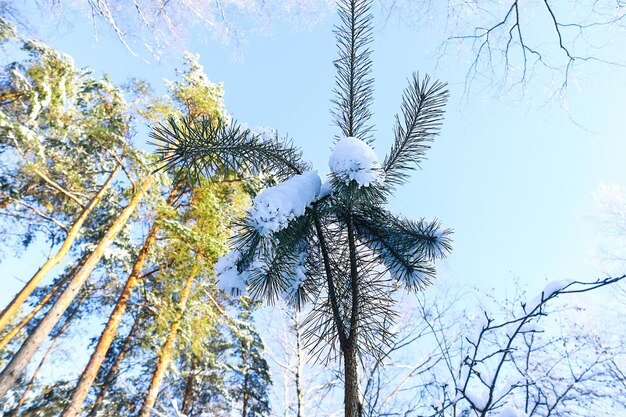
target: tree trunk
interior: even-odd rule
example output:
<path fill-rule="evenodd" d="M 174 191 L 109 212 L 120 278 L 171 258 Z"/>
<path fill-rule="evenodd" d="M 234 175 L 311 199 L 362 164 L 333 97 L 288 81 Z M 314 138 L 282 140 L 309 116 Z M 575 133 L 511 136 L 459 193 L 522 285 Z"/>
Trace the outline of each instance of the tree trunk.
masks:
<path fill-rule="evenodd" d="M 299 316 L 298 311 L 296 310 L 293 317 L 294 323 L 294 329 L 296 340 L 296 358 L 297 362 L 296 367 L 295 381 L 296 389 L 297 411 L 297 417 L 303 417 L 303 412 L 304 402 L 302 386 L 302 366 L 303 360 L 302 356 L 301 339 Z"/>
<path fill-rule="evenodd" d="M 69 230 L 63 243 L 56 254 L 47 260 L 44 264 L 2 312 L 0 315 L 0 333 L 17 313 L 23 304 L 37 287 L 43 278 L 57 265 L 64 259 L 77 237 L 79 236 L 82 226 L 89 215 L 102 198 L 112 183 L 114 178 L 121 168 L 119 163 L 109 175 L 107 179 L 98 192 L 83 210 Z"/>
<path fill-rule="evenodd" d="M 330 261 L 329 247 L 326 240 L 321 222 L 318 216 L 314 212 L 314 222 L 320 245 L 320 251 L 322 255 L 327 283 L 328 294 L 334 322 L 337 328 L 337 334 L 344 361 L 344 405 L 345 417 L 361 417 L 362 409 L 359 398 L 358 363 L 356 351 L 358 315 L 358 273 L 356 259 L 355 241 L 353 233 L 351 216 L 348 216 L 348 244 L 350 252 L 350 274 L 352 294 L 352 307 L 350 317 L 350 332 L 346 335 L 343 319 L 338 302 L 333 279 L 333 272 Z"/>
<path fill-rule="evenodd" d="M 16 326 L 0 340 L 0 352 L 30 321 L 48 302 L 67 282 L 69 282 L 83 264 L 87 258 L 85 255 L 72 269 L 68 274 L 55 285 L 47 295 L 42 298 L 39 302 L 20 322 L 17 326 Z"/>
<path fill-rule="evenodd" d="M 139 282 L 141 278 L 141 274 L 149 254 L 157 239 L 157 234 L 159 230 L 159 226 L 154 224 L 148 233 L 143 245 L 138 254 L 129 276 L 105 327 L 102 332 L 97 345 L 76 386 L 71 396 L 70 401 L 60 417 L 75 417 L 81 408 L 86 397 L 91 388 L 104 359 L 106 354 L 114 339 L 119 325 L 122 319 L 135 287 Z M 175 187 L 171 192 L 166 202 L 169 206 L 173 203 L 177 196 L 179 187 Z"/>
<path fill-rule="evenodd" d="M 350 278 L 351 298 L 350 327 L 348 338 L 341 346 L 344 362 L 344 395 L 345 417 L 360 417 L 362 413 L 362 407 L 360 402 L 358 372 L 358 365 L 357 350 L 360 307 L 360 303 L 359 284 L 356 239 L 354 231 L 351 208 L 347 211 L 347 229 L 350 264 Z"/>
<path fill-rule="evenodd" d="M 191 293 L 192 287 L 199 269 L 198 263 L 200 259 L 200 255 L 198 254 L 192 270 L 186 279 L 179 303 L 179 313 L 171 325 L 165 342 L 163 346 L 155 369 L 153 373 L 150 385 L 138 417 L 149 417 L 156 401 L 162 381 L 171 358 L 178 331 L 183 320 L 186 310 L 187 302 Z"/>
<path fill-rule="evenodd" d="M 26 399 L 28 393 L 29 393 L 33 386 L 38 374 L 47 358 L 60 338 L 65 332 L 69 326 L 73 318 L 79 310 L 80 307 L 87 296 L 85 293 L 76 307 L 68 317 L 62 327 L 52 341 L 50 345 L 44 354 L 38 366 L 34 372 L 19 400 L 16 406 L 7 417 L 17 417 L 19 410 L 23 405 Z"/>
<path fill-rule="evenodd" d="M 191 362 L 191 369 L 189 374 L 186 379 L 186 383 L 184 395 L 182 404 L 181 411 L 183 415 L 189 415 L 192 407 L 193 402 L 192 400 L 194 389 L 195 372 L 197 360 L 194 355 Z"/>
<path fill-rule="evenodd" d="M 107 231 L 104 236 L 90 255 L 83 266 L 75 276 L 43 319 L 29 336 L 20 349 L 0 375 L 0 398 L 4 397 L 10 389 L 14 387 L 15 383 L 24 370 L 30 360 L 50 333 L 78 292 L 82 287 L 118 234 L 126 224 L 147 191 L 154 182 L 154 176 L 150 176 L 141 182 L 140 186 L 131 199 L 129 203 L 121 212 Z"/>
<path fill-rule="evenodd" d="M 358 364 L 356 349 L 353 347 L 343 348 L 342 350 L 344 362 L 344 395 L 345 417 L 361 417 L 362 408 L 359 397 Z"/>
<path fill-rule="evenodd" d="M 61 415 L 63 417 L 75 417 L 80 411 L 84 401 L 90 389 L 105 358 L 106 354 L 114 339 L 135 287 L 140 279 L 144 264 L 152 247 L 156 241 L 158 226 L 154 225 L 149 232 L 139 253 L 134 264 L 131 272 L 104 329 L 101 334 L 97 345 L 76 386 L 71 396 L 69 403 Z"/>
<path fill-rule="evenodd" d="M 242 417 L 247 417 L 247 407 L 249 395 L 248 387 L 249 383 L 249 376 L 248 372 L 247 361 L 246 348 L 245 341 L 242 341 L 242 351 L 241 355 L 243 368 L 244 372 L 243 393 L 242 397 L 243 402 L 242 407 Z"/>
<path fill-rule="evenodd" d="M 131 328 L 123 343 L 119 353 L 110 369 L 104 378 L 101 389 L 88 416 L 89 417 L 95 417 L 102 406 L 105 396 L 113 382 L 119 371 L 120 366 L 128 351 L 132 340 L 138 328 L 141 321 L 141 311 L 137 315 Z"/>

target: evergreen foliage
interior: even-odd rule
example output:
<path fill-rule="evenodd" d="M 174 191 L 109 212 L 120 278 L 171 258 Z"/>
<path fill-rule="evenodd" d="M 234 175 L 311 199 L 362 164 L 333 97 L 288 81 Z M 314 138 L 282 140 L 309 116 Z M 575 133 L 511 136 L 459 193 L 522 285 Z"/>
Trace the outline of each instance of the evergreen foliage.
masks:
<path fill-rule="evenodd" d="M 252 314 L 255 302 L 247 297 L 241 297 L 237 319 L 230 324 L 230 328 L 233 335 L 234 348 L 231 354 L 234 361 L 232 368 L 230 395 L 240 408 L 242 417 L 254 417 L 267 415 L 270 410 L 269 406 L 268 389 L 271 383 L 269 367 L 264 357 L 264 346 L 259 335 L 252 325 Z"/>
<path fill-rule="evenodd" d="M 408 171 L 419 165 L 430 142 L 438 134 L 448 93 L 445 84 L 415 75 L 405 91 L 402 107 L 403 120 L 397 117 L 394 143 L 381 168 L 371 165 L 380 179 L 364 184 L 333 171 L 330 175 L 331 192 L 323 193 L 307 207 L 304 214 L 291 219 L 286 227 L 269 234 L 261 233 L 255 225 L 254 210 L 237 224 L 239 231 L 233 237 L 233 268 L 224 267 L 232 281 L 234 270 L 246 284 L 253 297 L 273 301 L 282 296 L 298 308 L 306 301 L 314 301 L 313 313 L 305 321 L 310 345 L 319 353 L 340 354 L 344 362 L 346 416 L 359 415 L 356 356 L 368 354 L 380 355 L 390 336 L 388 329 L 394 319 L 393 294 L 400 283 L 408 290 L 420 290 L 435 276 L 434 262 L 450 252 L 450 231 L 442 228 L 438 221 L 411 221 L 392 215 L 384 207 L 393 187 L 406 182 Z M 279 181 L 303 173 L 307 168 L 289 143 L 262 142 L 233 122 L 227 123 L 219 119 L 203 118 L 199 120 L 181 120 L 186 129 L 179 130 L 174 119 L 155 128 L 152 136 L 164 144 L 159 150 L 163 168 L 196 176 L 201 175 L 218 179 L 234 170 L 242 176 L 250 172 L 262 172 L 276 176 Z M 371 2 L 367 0 L 339 0 L 340 23 L 336 29 L 339 56 L 335 62 L 337 73 L 334 101 L 336 121 L 343 137 L 354 137 L 369 144 L 373 141 L 370 119 L 373 82 L 371 78 Z M 359 159 L 353 170 L 365 169 Z"/>
<path fill-rule="evenodd" d="M 198 181 L 192 190 L 186 182 L 174 183 L 164 174 L 150 174 L 151 157 L 131 144 L 138 120 L 159 121 L 172 114 L 197 117 L 228 118 L 222 102 L 223 87 L 209 82 L 196 56 L 188 54 L 178 80 L 168 83 L 169 96 L 156 98 L 147 85 L 137 80 L 126 88 L 115 87 L 107 78 L 94 79 L 88 70 L 75 70 L 71 59 L 40 43 L 14 37 L 14 42 L 24 47 L 23 59 L 7 65 L 2 74 L 0 120 L 2 158 L 0 208 L 4 216 L 1 227 L 9 227 L 8 218 L 24 228 L 15 234 L 25 242 L 48 238 L 53 246 L 99 187 L 106 176 L 122 162 L 126 178 L 118 180 L 89 215 L 65 260 L 68 265 L 46 286 L 38 288 L 29 299 L 33 314 L 7 346 L 0 348 L 0 361 L 11 360 L 24 338 L 38 325 L 82 263 L 81 259 L 89 255 L 132 195 L 142 177 L 153 175 L 160 185 L 144 197 L 136 213 L 100 261 L 99 266 L 48 337 L 59 342 L 53 346 L 52 353 L 42 364 L 44 369 L 67 360 L 57 353 L 60 347 L 94 335 L 93 324 L 108 317 L 143 246 L 146 231 L 156 228 L 156 244 L 148 247 L 137 290 L 129 297 L 127 310 L 99 369 L 87 397 L 85 410 L 92 416 L 135 415 L 140 408 L 163 343 L 174 323 L 179 327 L 165 381 L 153 410 L 155 414 L 197 416 L 207 413 L 230 416 L 237 379 L 239 356 L 234 355 L 239 335 L 246 336 L 254 328 L 229 316 L 228 302 L 210 278 L 214 261 L 227 250 L 231 219 L 243 215 L 258 181 L 244 183 L 236 177 L 226 182 Z M 75 381 L 34 378 L 31 386 L 26 374 L 5 399 L 0 398 L 1 410 L 26 415 L 56 415 L 65 411 L 75 391 Z M 251 392 L 258 399 L 254 415 L 268 415 L 267 392 L 270 382 L 267 365 L 260 361 L 263 370 Z M 184 286 L 190 284 L 190 297 L 184 305 L 180 302 Z M 233 320 L 246 328 L 246 332 L 233 332 L 230 327 Z M 248 363 L 246 372 L 254 376 L 256 363 Z M 17 324 L 14 320 L 0 336 L 4 337 Z M 15 406 L 23 392 L 25 403 Z M 261 344 L 257 334 L 252 350 Z M 98 337 L 92 339 L 91 352 Z"/>

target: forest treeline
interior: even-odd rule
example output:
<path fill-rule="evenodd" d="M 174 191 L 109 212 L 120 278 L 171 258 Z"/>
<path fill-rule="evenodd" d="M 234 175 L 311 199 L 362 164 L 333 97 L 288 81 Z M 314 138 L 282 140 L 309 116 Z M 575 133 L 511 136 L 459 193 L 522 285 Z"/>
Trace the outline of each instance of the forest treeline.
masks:
<path fill-rule="evenodd" d="M 156 96 L 147 84 L 135 80 L 122 87 L 75 66 L 72 59 L 37 41 L 22 38 L 9 22 L 2 20 L 2 48 L 14 50 L 20 59 L 3 66 L 0 90 L 0 150 L 2 161 L 0 176 L 0 207 L 2 211 L 3 257 L 12 257 L 33 245 L 50 254 L 32 275 L 18 278 L 26 283 L 0 315 L 0 367 L 4 368 L 0 384 L 3 410 L 7 416 L 88 414 L 94 416 L 170 414 L 172 407 L 187 415 L 232 415 L 263 415 L 267 413 L 270 378 L 261 340 L 249 317 L 256 304 L 248 300 L 231 300 L 218 290 L 211 278 L 214 262 L 228 249 L 229 223 L 244 211 L 258 186 L 236 177 L 220 182 L 205 181 L 192 188 L 183 178 L 175 183 L 167 172 L 155 172 L 155 158 L 146 150 L 147 126 L 170 115 L 228 117 L 223 105 L 222 86 L 209 82 L 196 56 L 188 55 L 178 79 L 167 85 L 168 96 Z M 43 373 L 57 346 L 91 356 L 78 381 L 74 371 Z M 10 293 L 16 291 L 5 282 L 2 286 Z"/>

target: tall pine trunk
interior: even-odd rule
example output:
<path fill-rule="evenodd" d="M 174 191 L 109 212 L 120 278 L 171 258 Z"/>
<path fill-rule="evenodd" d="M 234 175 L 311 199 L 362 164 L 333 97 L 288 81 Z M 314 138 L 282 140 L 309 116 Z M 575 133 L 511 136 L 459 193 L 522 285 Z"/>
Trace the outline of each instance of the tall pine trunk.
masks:
<path fill-rule="evenodd" d="M 360 309 L 359 272 L 358 268 L 356 240 L 352 215 L 352 207 L 349 207 L 346 220 L 350 267 L 351 306 L 350 317 L 350 329 L 347 340 L 343 341 L 341 348 L 343 354 L 344 364 L 344 393 L 345 417 L 361 417 L 362 411 L 362 407 L 360 401 L 358 371 L 358 359 L 357 350 L 359 322 L 358 318 L 361 313 Z"/>
<path fill-rule="evenodd" d="M 102 406 L 105 397 L 119 371 L 120 366 L 123 360 L 129 352 L 131 342 L 138 328 L 141 321 L 141 312 L 139 312 L 135 318 L 133 325 L 125 339 L 113 364 L 105 376 L 99 393 L 88 416 L 89 417 L 95 417 Z"/>
<path fill-rule="evenodd" d="M 67 282 L 69 282 L 83 264 L 87 257 L 85 255 L 67 274 L 67 275 L 54 285 L 50 292 L 44 296 L 32 310 L 9 332 L 0 341 L 0 351 L 31 321 L 40 310 L 44 308 L 47 303 L 52 299 Z"/>
<path fill-rule="evenodd" d="M 169 365 L 171 359 L 179 328 L 183 321 L 187 305 L 196 276 L 199 270 L 200 254 L 196 256 L 195 263 L 191 271 L 186 278 L 179 303 L 179 312 L 171 325 L 151 379 L 150 385 L 138 417 L 149 417 L 156 401 L 166 370 Z"/>
<path fill-rule="evenodd" d="M 360 417 L 362 413 L 362 407 L 360 402 L 359 393 L 357 346 L 357 320 L 359 312 L 358 305 L 358 268 L 356 260 L 356 251 L 351 216 L 348 214 L 348 245 L 350 253 L 350 271 L 352 307 L 350 315 L 350 330 L 347 335 L 336 292 L 333 271 L 331 266 L 329 248 L 319 216 L 314 215 L 314 223 L 320 247 L 327 282 L 328 294 L 332 312 L 333 320 L 336 325 L 340 348 L 344 362 L 344 417 Z"/>
<path fill-rule="evenodd" d="M 23 304 L 37 287 L 43 278 L 56 266 L 64 259 L 74 242 L 80 234 L 80 230 L 87 218 L 94 208 L 100 201 L 112 183 L 114 178 L 121 168 L 119 163 L 109 175 L 107 179 L 98 192 L 84 208 L 69 230 L 63 243 L 55 255 L 48 259 L 44 264 L 2 312 L 0 315 L 0 333 L 17 313 Z"/>
<path fill-rule="evenodd" d="M 70 325 L 73 318 L 77 313 L 88 294 L 85 294 L 80 300 L 76 307 L 67 318 L 65 322 L 53 339 L 50 345 L 44 354 L 27 385 L 18 402 L 14 409 L 6 417 L 18 417 L 19 409 L 23 406 L 28 394 L 32 388 L 37 377 L 44 363 L 62 335 L 63 335 Z"/>
<path fill-rule="evenodd" d="M 4 397 L 13 387 L 33 356 L 58 322 L 67 308 L 75 297 L 99 262 L 105 252 L 111 245 L 118 234 L 124 227 L 146 193 L 155 180 L 153 175 L 143 180 L 128 204 L 120 213 L 88 258 L 83 266 L 75 276 L 47 314 L 29 336 L 20 349 L 0 375 L 0 399 Z"/>
<path fill-rule="evenodd" d="M 241 356 L 244 373 L 242 406 L 242 417 L 247 417 L 247 408 L 249 396 L 249 376 L 247 362 L 246 346 L 246 342 L 244 340 L 242 343 L 242 349 Z"/>
<path fill-rule="evenodd" d="M 148 233 L 143 245 L 138 254 L 129 276 L 104 329 L 101 334 L 97 345 L 76 386 L 71 396 L 70 401 L 61 415 L 63 417 L 74 417 L 78 414 L 104 360 L 107 352 L 114 339 L 135 287 L 140 282 L 143 269 L 152 248 L 156 242 L 159 229 L 158 225 L 154 224 Z M 178 187 L 175 187 L 171 192 L 167 200 L 167 204 L 171 205 L 177 197 Z"/>

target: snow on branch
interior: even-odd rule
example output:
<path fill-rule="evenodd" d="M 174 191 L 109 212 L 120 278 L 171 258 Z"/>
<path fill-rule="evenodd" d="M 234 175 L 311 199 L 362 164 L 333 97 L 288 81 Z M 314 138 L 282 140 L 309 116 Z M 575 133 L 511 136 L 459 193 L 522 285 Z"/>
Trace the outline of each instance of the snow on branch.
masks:
<path fill-rule="evenodd" d="M 344 137 L 337 142 L 329 160 L 329 166 L 332 173 L 339 179 L 347 184 L 354 180 L 361 186 L 368 186 L 382 182 L 383 172 L 377 156 L 373 149 L 366 142 L 354 137 Z"/>
<path fill-rule="evenodd" d="M 315 171 L 309 171 L 300 175 L 296 175 L 278 185 L 263 190 L 254 200 L 253 206 L 249 212 L 249 224 L 255 228 L 264 238 L 287 227 L 289 221 L 304 214 L 306 209 L 319 195 L 321 187 L 321 179 Z"/>
<path fill-rule="evenodd" d="M 231 295 L 240 296 L 246 293 L 246 283 L 249 273 L 247 272 L 240 273 L 238 270 L 237 265 L 241 258 L 241 253 L 238 251 L 232 251 L 219 258 L 214 267 L 214 269 L 217 279 L 218 288 Z"/>

